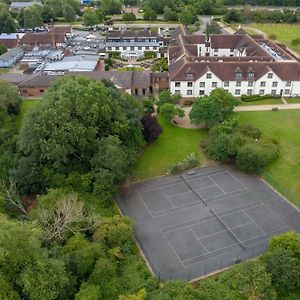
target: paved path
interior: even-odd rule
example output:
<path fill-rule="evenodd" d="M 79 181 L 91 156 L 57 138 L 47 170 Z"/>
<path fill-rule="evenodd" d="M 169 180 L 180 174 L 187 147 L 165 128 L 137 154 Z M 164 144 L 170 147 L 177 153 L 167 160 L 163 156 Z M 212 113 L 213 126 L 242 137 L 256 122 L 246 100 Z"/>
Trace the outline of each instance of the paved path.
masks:
<path fill-rule="evenodd" d="M 272 104 L 274 105 L 257 105 L 241 106 L 237 106 L 235 109 L 236 112 L 251 111 L 267 111 L 271 110 L 276 107 L 277 108 L 280 110 L 299 109 L 300 109 L 300 104 L 280 104 L 276 105 Z"/>

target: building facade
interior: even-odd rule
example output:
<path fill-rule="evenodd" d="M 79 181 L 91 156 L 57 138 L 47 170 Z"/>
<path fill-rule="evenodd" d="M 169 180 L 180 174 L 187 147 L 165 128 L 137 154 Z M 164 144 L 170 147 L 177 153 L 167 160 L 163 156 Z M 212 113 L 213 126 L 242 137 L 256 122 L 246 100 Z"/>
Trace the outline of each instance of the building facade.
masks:
<path fill-rule="evenodd" d="M 222 88 L 226 90 L 236 97 L 243 95 L 265 95 L 270 94 L 275 96 L 292 97 L 300 96 L 300 62 L 287 50 L 272 42 L 261 37 L 251 37 L 240 29 L 235 35 L 211 35 L 208 39 L 204 36 L 191 36 L 183 29 L 179 29 L 173 39 L 175 42 L 170 46 L 168 58 L 169 64 L 169 87 L 172 94 L 180 94 L 184 99 L 191 100 L 200 96 L 208 95 L 216 88 Z"/>

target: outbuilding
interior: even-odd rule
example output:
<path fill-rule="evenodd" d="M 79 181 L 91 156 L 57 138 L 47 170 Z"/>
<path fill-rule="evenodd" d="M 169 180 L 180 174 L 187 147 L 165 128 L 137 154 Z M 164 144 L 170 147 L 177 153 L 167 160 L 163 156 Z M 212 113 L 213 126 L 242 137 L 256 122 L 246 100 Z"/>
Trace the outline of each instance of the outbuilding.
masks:
<path fill-rule="evenodd" d="M 9 50 L 5 53 L 0 56 L 0 68 L 9 68 L 14 64 L 20 59 L 23 57 L 24 53 L 23 49 L 20 47 L 16 47 L 14 48 Z"/>

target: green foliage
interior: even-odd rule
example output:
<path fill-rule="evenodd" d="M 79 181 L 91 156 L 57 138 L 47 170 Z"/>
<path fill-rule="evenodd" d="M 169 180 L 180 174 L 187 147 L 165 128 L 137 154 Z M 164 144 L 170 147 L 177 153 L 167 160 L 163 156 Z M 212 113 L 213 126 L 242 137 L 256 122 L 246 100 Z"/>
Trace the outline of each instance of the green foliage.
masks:
<path fill-rule="evenodd" d="M 177 95 L 171 95 L 171 94 L 168 90 L 164 90 L 159 93 L 159 97 L 158 106 L 160 107 L 162 105 L 167 103 L 172 104 L 178 104 L 180 100 L 181 97 Z"/>
<path fill-rule="evenodd" d="M 263 260 L 266 266 L 267 272 L 271 274 L 272 278 L 272 284 L 276 290 L 278 294 L 283 296 L 290 292 L 297 290 L 300 286 L 300 260 L 294 256 L 294 254 L 292 251 L 283 249 L 278 249 L 268 253 L 264 255 Z"/>
<path fill-rule="evenodd" d="M 168 71 L 168 63 L 166 58 L 160 58 L 156 60 L 152 68 L 152 71 L 155 72 L 163 72 Z"/>
<path fill-rule="evenodd" d="M 10 14 L 8 10 L 4 9 L 3 8 L 0 12 L 0 33 L 11 33 L 15 32 L 16 27 L 16 23 L 14 19 L 11 14 Z"/>
<path fill-rule="evenodd" d="M 178 107 L 173 104 L 169 103 L 166 103 L 159 106 L 160 114 L 166 121 L 171 122 L 171 120 L 175 118 L 175 116 L 182 117 L 184 117 L 184 110 Z"/>
<path fill-rule="evenodd" d="M 275 300 L 277 296 L 275 291 L 272 286 L 272 282 L 271 275 L 267 272 L 265 267 L 263 263 L 258 260 L 245 262 L 220 276 L 220 281 L 225 284 L 233 290 L 237 290 L 240 294 L 248 299 Z"/>
<path fill-rule="evenodd" d="M 99 21 L 98 16 L 96 11 L 92 9 L 90 9 L 85 11 L 82 17 L 84 25 L 90 27 L 99 23 Z"/>
<path fill-rule="evenodd" d="M 190 7 L 184 7 L 180 13 L 179 15 L 179 19 L 181 23 L 187 26 L 187 25 L 194 24 L 196 22 L 197 18 L 197 16 L 194 10 Z"/>
<path fill-rule="evenodd" d="M 123 21 L 127 22 L 131 22 L 136 20 L 136 18 L 135 14 L 131 12 L 132 13 L 125 13 L 122 17 Z"/>
<path fill-rule="evenodd" d="M 41 5 L 36 4 L 24 10 L 20 17 L 19 15 L 19 17 L 18 20 L 21 26 L 27 28 L 31 28 L 44 25 L 43 24 L 43 21 L 41 13 L 42 13 L 42 9 Z M 23 17 L 22 15 L 23 13 Z"/>
<path fill-rule="evenodd" d="M 4 45 L 0 44 L 0 55 L 1 55 L 7 52 L 7 49 Z"/>
<path fill-rule="evenodd" d="M 119 300 L 146 300 L 147 294 L 146 290 L 144 289 L 141 290 L 137 293 L 134 295 L 123 296 L 119 296 Z"/>
<path fill-rule="evenodd" d="M 188 169 L 196 167 L 199 163 L 199 161 L 197 158 L 195 153 L 192 153 L 185 158 L 185 159 L 178 163 L 170 167 L 169 173 L 173 174 L 181 172 Z"/>
<path fill-rule="evenodd" d="M 153 21 L 155 21 L 157 18 L 157 13 L 156 15 L 155 11 L 152 10 L 148 10 L 144 12 L 143 17 L 144 20 Z"/>
<path fill-rule="evenodd" d="M 30 114 L 26 120 L 20 134 L 20 159 L 17 174 L 19 186 L 23 192 L 38 192 L 43 191 L 48 187 L 55 187 L 70 186 L 77 190 L 86 191 L 93 188 L 94 192 L 106 199 L 110 199 L 111 195 L 115 192 L 115 185 L 121 182 L 129 172 L 136 159 L 136 152 L 143 143 L 140 120 L 140 113 L 139 109 L 130 97 L 121 96 L 113 87 L 105 87 L 103 83 L 78 77 L 74 78 L 65 77 L 56 81 L 43 100 L 43 104 Z"/>
<path fill-rule="evenodd" d="M 73 22 L 75 19 L 76 14 L 74 10 L 71 5 L 67 5 L 64 7 L 63 14 L 63 15 L 66 21 L 69 22 Z"/>
<path fill-rule="evenodd" d="M 231 94 L 226 91 L 222 89 L 214 89 L 209 96 L 205 96 L 197 99 L 193 104 L 192 109 L 189 115 L 192 123 L 195 124 L 203 124 L 209 128 L 220 123 L 228 118 L 232 117 L 234 107 L 237 103 L 235 98 Z"/>
<path fill-rule="evenodd" d="M 0 97 L 0 110 L 1 114 L 2 112 L 8 115 L 16 115 L 18 114 L 20 109 L 21 99 L 18 93 L 18 92 L 17 88 L 8 82 L 4 80 L 0 80 L 0 88 L 1 92 Z"/>
<path fill-rule="evenodd" d="M 110 15 L 117 14 L 121 14 L 122 4 L 120 0 L 104 0 L 101 2 L 101 6 L 104 11 L 108 14 L 112 14 Z"/>
<path fill-rule="evenodd" d="M 50 22 L 55 20 L 56 16 L 54 10 L 51 6 L 47 5 L 44 5 L 41 12 L 41 16 L 43 20 L 43 22 Z"/>

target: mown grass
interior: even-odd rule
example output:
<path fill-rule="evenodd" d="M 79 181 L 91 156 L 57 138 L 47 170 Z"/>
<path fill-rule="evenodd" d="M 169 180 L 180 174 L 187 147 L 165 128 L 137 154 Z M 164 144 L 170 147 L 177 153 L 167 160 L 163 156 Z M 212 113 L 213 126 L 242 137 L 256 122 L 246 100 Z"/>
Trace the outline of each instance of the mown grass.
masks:
<path fill-rule="evenodd" d="M 260 100 L 249 102 L 245 102 L 241 101 L 239 104 L 239 106 L 243 106 L 260 105 L 277 104 L 282 104 L 284 103 L 280 100 L 282 99 L 275 99 L 269 98 L 271 99 L 266 99 Z"/>
<path fill-rule="evenodd" d="M 22 124 L 22 123 L 24 119 L 25 114 L 32 110 L 33 109 L 38 105 L 41 100 L 39 99 L 23 99 L 20 110 L 20 112 L 17 119 L 17 125 L 19 129 L 21 128 Z"/>
<path fill-rule="evenodd" d="M 293 104 L 300 104 L 300 98 L 286 98 L 284 99 L 288 102 L 286 103 Z"/>
<path fill-rule="evenodd" d="M 299 53 L 300 55 L 300 45 L 296 46 L 291 45 L 292 40 L 300 37 L 300 28 L 299 24 L 295 25 L 287 24 L 263 24 L 257 23 L 252 25 L 254 27 L 264 32 L 268 35 L 275 34 L 276 36 L 276 40 L 282 42 L 292 49 Z"/>
<path fill-rule="evenodd" d="M 248 112 L 241 112 L 237 114 L 238 120 L 245 123 L 252 123 L 261 129 L 263 133 L 269 136 L 274 137 L 280 142 L 280 157 L 273 163 L 272 163 L 262 175 L 272 186 L 285 196 L 293 203 L 300 208 L 300 136 L 299 132 L 300 124 L 300 110 L 283 110 L 275 112 L 270 111 Z"/>
<path fill-rule="evenodd" d="M 207 135 L 207 131 L 203 129 L 190 129 L 180 128 L 163 120 L 163 119 L 159 117 L 159 122 L 163 128 L 163 132 L 155 142 L 145 147 L 132 176 L 131 181 L 141 180 L 150 178 L 165 174 L 168 169 L 173 165 L 179 162 L 192 153 L 196 153 L 197 157 L 199 158 L 200 164 L 204 164 L 205 158 L 200 149 L 200 143 Z"/>

